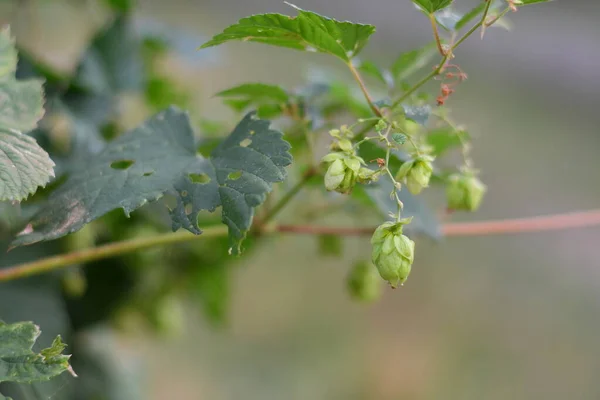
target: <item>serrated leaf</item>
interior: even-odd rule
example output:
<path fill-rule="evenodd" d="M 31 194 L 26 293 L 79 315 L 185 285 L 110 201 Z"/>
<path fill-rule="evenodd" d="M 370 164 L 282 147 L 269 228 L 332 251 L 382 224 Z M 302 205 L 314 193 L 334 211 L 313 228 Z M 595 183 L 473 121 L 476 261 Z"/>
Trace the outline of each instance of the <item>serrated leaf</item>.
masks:
<path fill-rule="evenodd" d="M 265 102 L 271 102 L 284 103 L 289 100 L 289 94 L 282 88 L 276 85 L 272 85 L 260 83 L 246 83 L 217 93 L 215 96 L 229 98 L 227 97 L 242 98 L 256 104 L 262 104 Z"/>
<path fill-rule="evenodd" d="M 445 8 L 452 4 L 453 0 L 413 0 L 413 3 L 422 10 L 427 13 L 430 14 Z"/>
<path fill-rule="evenodd" d="M 432 154 L 438 156 L 451 149 L 462 145 L 460 134 L 463 138 L 468 139 L 469 137 L 468 133 L 464 131 L 457 132 L 451 128 L 440 128 L 427 133 L 426 138 L 427 142 L 432 148 Z"/>
<path fill-rule="evenodd" d="M 20 200 L 25 198 L 36 191 L 39 186 L 44 186 L 49 180 L 49 178 L 54 176 L 53 171 L 54 164 L 47 154 L 36 142 L 33 138 L 8 129 L 0 128 L 0 200 Z"/>
<path fill-rule="evenodd" d="M 143 85 L 143 67 L 141 53 L 141 41 L 135 36 L 130 16 L 120 15 L 107 27 L 96 36 L 84 56 L 79 67 L 74 80 L 76 86 L 95 93 L 111 93 L 131 90 L 135 91 L 141 89 Z"/>
<path fill-rule="evenodd" d="M 254 15 L 240 20 L 237 24 L 232 25 L 200 47 L 205 48 L 215 46 L 234 40 L 252 41 L 272 45 L 306 51 L 316 51 L 334 55 L 347 62 L 359 53 L 366 44 L 369 38 L 375 31 L 375 26 L 340 21 L 322 16 L 316 13 L 304 10 L 290 4 L 299 14 L 295 17 L 275 13 Z"/>
<path fill-rule="evenodd" d="M 37 326 L 30 322 L 15 323 L 10 325 L 0 321 L 0 382 L 30 383 L 47 380 L 59 375 L 65 371 L 70 370 L 69 361 L 70 356 L 61 354 L 66 346 L 61 341 L 60 336 L 56 338 L 51 347 L 43 350 L 38 354 L 33 353 L 32 348 L 41 332 Z"/>
<path fill-rule="evenodd" d="M 44 113 L 43 107 L 44 99 L 43 101 L 42 81 L 35 79 L 22 81 L 18 81 L 13 78 L 2 81 L 0 81 L 0 128 L 9 129 L 14 129 L 23 132 L 27 132 L 34 129 Z"/>
<path fill-rule="evenodd" d="M 172 211 L 173 230 L 183 227 L 197 234 L 201 233 L 196 224 L 197 216 L 201 210 L 214 210 L 217 206 L 222 205 L 222 220 L 229 228 L 229 235 L 233 253 L 240 252 L 240 245 L 251 225 L 254 213 L 254 208 L 263 203 L 267 193 L 271 191 L 272 183 L 284 181 L 287 175 L 284 167 L 291 164 L 290 146 L 283 138 L 282 133 L 269 128 L 270 122 L 258 119 L 251 112 L 238 125 L 230 135 L 211 154 L 211 168 L 199 168 L 196 172 L 208 174 L 212 181 L 203 185 L 194 184 L 190 179 L 181 180 L 176 188 L 178 192 L 176 209 Z M 191 206 L 191 212 L 186 213 L 186 206 Z"/>
<path fill-rule="evenodd" d="M 54 164 L 50 159 L 48 155 L 36 142 L 33 138 L 22 135 L 22 132 L 33 130 L 44 113 L 43 101 L 42 81 L 35 79 L 17 81 L 15 77 L 16 69 L 16 52 L 8 29 L 3 29 L 0 33 L 0 99 L 0 200 L 20 201 L 36 191 L 39 186 L 44 186 L 54 176 L 53 171 Z"/>
<path fill-rule="evenodd" d="M 433 58 L 437 53 L 437 49 L 435 43 L 429 43 L 427 46 L 400 54 L 394 62 L 390 70 L 394 78 L 398 81 L 406 79 L 415 72 L 420 70 L 426 66 Z"/>
<path fill-rule="evenodd" d="M 229 137 L 212 152 L 210 160 L 197 154 L 188 115 L 172 107 L 149 119 L 137 128 L 119 137 L 98 154 L 88 159 L 85 165 L 71 173 L 67 181 L 50 195 L 47 203 L 31 221 L 33 231 L 20 235 L 13 243 L 14 247 L 58 238 L 81 229 L 84 225 L 114 209 L 121 208 L 128 214 L 145 203 L 156 200 L 166 193 L 176 195 L 177 205 L 171 213 L 174 231 L 181 227 L 197 234 L 202 233 L 197 225 L 197 215 L 202 210 L 213 211 L 222 205 L 222 220 L 229 228 L 232 249 L 236 250 L 250 227 L 255 207 L 263 202 L 273 183 L 284 180 L 286 176 L 284 167 L 290 164 L 289 144 L 282 139 L 282 133 L 269 129 L 269 122 L 257 119 L 252 112 L 244 118 Z M 186 205 L 192 210 L 186 211 Z"/>

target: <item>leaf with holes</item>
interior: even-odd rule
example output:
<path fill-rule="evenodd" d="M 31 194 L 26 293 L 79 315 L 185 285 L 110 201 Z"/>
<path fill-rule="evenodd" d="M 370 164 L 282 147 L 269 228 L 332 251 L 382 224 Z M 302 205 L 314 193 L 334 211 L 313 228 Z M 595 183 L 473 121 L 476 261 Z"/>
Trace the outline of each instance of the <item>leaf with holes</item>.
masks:
<path fill-rule="evenodd" d="M 222 33 L 215 36 L 209 41 L 200 47 L 205 48 L 215 46 L 234 40 L 250 41 L 306 51 L 316 51 L 334 55 L 347 62 L 359 53 L 366 44 L 369 38 L 375 31 L 375 26 L 340 21 L 322 16 L 316 13 L 304 10 L 290 4 L 298 11 L 298 15 L 294 17 L 275 13 L 255 15 L 242 19 L 237 23 L 226 28 Z"/>
<path fill-rule="evenodd" d="M 262 203 L 274 182 L 284 181 L 286 175 L 285 166 L 291 164 L 290 145 L 282 139 L 282 133 L 269 129 L 269 122 L 257 119 L 252 112 L 244 118 L 229 137 L 213 150 L 210 160 L 197 155 L 191 126 L 187 114 L 172 107 L 151 118 L 137 128 L 117 138 L 98 154 L 89 158 L 86 163 L 73 170 L 65 183 L 50 195 L 47 203 L 31 221 L 31 230 L 14 239 L 13 246 L 25 245 L 58 238 L 81 229 L 84 225 L 116 208 L 122 208 L 127 215 L 135 209 L 168 193 L 176 195 L 177 205 L 172 211 L 173 229 L 184 228 L 196 234 L 202 233 L 197 225 L 197 215 L 202 210 L 213 211 L 222 205 L 222 220 L 229 226 L 232 247 L 237 250 L 251 224 L 255 207 Z"/>
<path fill-rule="evenodd" d="M 62 342 L 60 336 L 56 338 L 50 347 L 42 350 L 38 355 L 31 350 L 41 332 L 39 327 L 30 322 L 22 322 L 8 325 L 0 320 L 0 382 L 29 383 L 48 380 L 66 371 L 70 371 L 74 375 L 68 361 L 71 356 L 62 354 L 66 346 Z"/>
<path fill-rule="evenodd" d="M 0 200 L 21 201 L 36 191 L 39 186 L 45 186 L 54 175 L 53 170 L 54 164 L 46 153 L 36 142 L 33 138 L 21 134 L 36 128 L 38 120 L 43 116 L 43 100 L 42 81 L 34 79 L 17 81 L 15 77 L 17 59 L 13 41 L 7 28 L 0 31 Z"/>

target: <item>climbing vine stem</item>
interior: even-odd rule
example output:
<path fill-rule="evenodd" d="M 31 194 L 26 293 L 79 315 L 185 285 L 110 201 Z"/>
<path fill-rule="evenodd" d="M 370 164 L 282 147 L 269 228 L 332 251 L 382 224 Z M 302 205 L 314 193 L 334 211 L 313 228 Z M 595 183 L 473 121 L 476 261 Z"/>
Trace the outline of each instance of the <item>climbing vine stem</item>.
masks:
<path fill-rule="evenodd" d="M 201 235 L 194 235 L 185 231 L 162 234 L 150 237 L 137 238 L 65 254 L 58 255 L 6 268 L 0 270 L 0 282 L 4 282 L 32 276 L 68 267 L 74 265 L 122 255 L 159 246 L 164 246 L 215 237 L 222 237 L 227 235 L 227 227 L 223 226 L 207 227 Z M 563 230 L 567 229 L 600 226 L 600 209 L 560 214 L 522 218 L 472 222 L 447 223 L 442 226 L 442 232 L 446 237 L 461 236 L 475 236 Z M 279 234 L 283 233 L 292 234 L 310 235 L 367 236 L 371 235 L 376 227 L 341 227 L 306 225 L 260 225 L 260 234 Z"/>

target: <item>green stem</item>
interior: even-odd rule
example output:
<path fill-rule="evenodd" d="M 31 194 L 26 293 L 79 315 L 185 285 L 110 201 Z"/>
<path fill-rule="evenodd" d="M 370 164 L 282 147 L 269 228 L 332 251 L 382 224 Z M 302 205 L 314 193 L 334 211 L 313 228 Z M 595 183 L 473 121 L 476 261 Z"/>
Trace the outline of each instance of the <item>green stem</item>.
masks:
<path fill-rule="evenodd" d="M 302 176 L 301 180 L 286 193 L 273 207 L 263 218 L 258 225 L 263 226 L 270 222 L 296 195 L 316 173 L 316 169 L 311 168 Z"/>
<path fill-rule="evenodd" d="M 442 71 L 449 57 L 450 56 L 446 55 L 442 59 L 440 63 L 437 68 L 422 79 L 409 89 L 398 99 L 394 102 L 391 108 L 393 109 L 395 108 L 408 98 L 419 89 Z"/>
<path fill-rule="evenodd" d="M 433 78 L 441 73 L 454 50 L 467 39 L 484 24 L 483 19 L 477 23 L 468 31 L 452 45 L 440 62 L 437 68 L 422 79 L 409 89 L 397 100 L 393 104 L 391 108 L 394 109 L 419 89 Z M 507 13 L 511 9 L 507 8 L 495 18 L 485 25 L 488 27 L 491 26 Z"/>
<path fill-rule="evenodd" d="M 58 255 L 31 262 L 18 265 L 0 270 L 0 282 L 23 278 L 42 273 L 78 264 L 85 263 L 128 253 L 139 250 L 196 240 L 199 238 L 226 236 L 228 232 L 226 225 L 207 227 L 200 236 L 192 234 L 186 231 L 163 234 L 151 237 L 137 238 L 93 248 L 78 251 L 71 253 Z"/>
<path fill-rule="evenodd" d="M 441 40 L 440 38 L 436 20 L 434 14 L 430 14 L 429 16 L 434 36 L 435 40 L 438 50 L 442 56 L 446 55 L 444 50 L 442 46 Z"/>
<path fill-rule="evenodd" d="M 481 32 L 481 38 L 483 39 L 485 32 L 486 25 L 486 21 L 491 5 L 493 0 L 487 0 L 487 3 L 485 8 L 480 22 L 481 22 L 482 29 Z"/>
<path fill-rule="evenodd" d="M 358 71 L 354 66 L 350 60 L 347 65 L 353 75 L 353 76 L 359 85 L 362 92 L 373 113 L 379 117 L 383 117 L 381 110 L 375 105 L 373 100 L 363 80 Z"/>

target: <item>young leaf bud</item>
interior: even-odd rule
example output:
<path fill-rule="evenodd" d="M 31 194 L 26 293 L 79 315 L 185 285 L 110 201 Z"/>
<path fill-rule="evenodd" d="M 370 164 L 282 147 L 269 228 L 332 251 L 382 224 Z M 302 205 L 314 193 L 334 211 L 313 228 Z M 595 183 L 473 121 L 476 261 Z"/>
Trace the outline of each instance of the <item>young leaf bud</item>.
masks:
<path fill-rule="evenodd" d="M 481 203 L 487 187 L 475 176 L 471 174 L 453 174 L 449 179 L 448 185 L 446 191 L 448 208 L 454 210 L 474 211 L 478 209 Z"/>
<path fill-rule="evenodd" d="M 382 278 L 390 283 L 393 288 L 403 284 L 409 276 L 414 258 L 414 251 L 415 243 L 406 236 L 402 234 L 402 226 L 408 222 L 405 220 L 398 222 L 387 222 L 379 226 L 374 233 L 371 239 L 372 249 L 372 260 Z"/>
<path fill-rule="evenodd" d="M 353 266 L 347 278 L 347 287 L 351 296 L 356 300 L 367 303 L 372 302 L 380 298 L 382 282 L 376 269 L 369 262 L 361 261 Z"/>
<path fill-rule="evenodd" d="M 396 180 L 404 180 L 409 191 L 413 194 L 419 194 L 424 188 L 428 187 L 433 170 L 432 162 L 434 158 L 430 156 L 419 156 L 411 160 L 404 163 L 400 168 L 396 176 Z"/>

